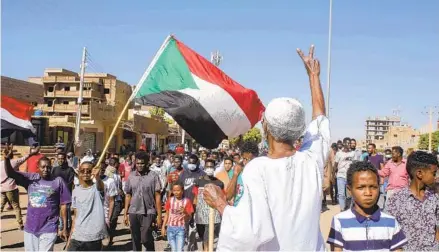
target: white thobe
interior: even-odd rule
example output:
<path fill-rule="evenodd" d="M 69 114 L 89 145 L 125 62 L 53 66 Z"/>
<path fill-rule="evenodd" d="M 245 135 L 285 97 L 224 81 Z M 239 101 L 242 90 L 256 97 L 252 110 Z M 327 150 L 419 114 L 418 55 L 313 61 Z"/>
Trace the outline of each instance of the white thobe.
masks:
<path fill-rule="evenodd" d="M 326 160 L 328 156 L 330 144 L 329 120 L 324 116 L 320 116 L 311 122 L 306 132 L 302 148 L 292 156 L 284 158 L 274 159 L 267 157 L 259 157 L 254 159 L 247 164 L 242 175 L 244 186 L 244 194 L 237 207 L 227 206 L 224 211 L 218 245 L 218 251 L 270 251 L 277 250 L 300 251 L 325 251 L 324 241 L 320 231 L 320 221 L 323 169 Z"/>

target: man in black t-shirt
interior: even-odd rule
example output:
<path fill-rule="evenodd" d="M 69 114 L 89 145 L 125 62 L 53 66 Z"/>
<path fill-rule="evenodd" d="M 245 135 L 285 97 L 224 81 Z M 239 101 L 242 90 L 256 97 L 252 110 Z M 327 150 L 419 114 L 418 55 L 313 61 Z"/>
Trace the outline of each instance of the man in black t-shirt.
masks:
<path fill-rule="evenodd" d="M 193 204 L 194 198 L 193 187 L 197 179 L 205 175 L 204 171 L 200 169 L 197 155 L 191 155 L 189 158 L 187 167 L 180 175 L 178 181 L 184 185 L 184 197 L 190 199 Z M 197 246 L 195 228 L 193 224 L 193 216 L 186 227 L 187 232 L 186 232 L 188 244 L 186 251 L 192 251 L 197 250 Z"/>
<path fill-rule="evenodd" d="M 71 195 L 71 193 L 72 193 L 74 181 L 75 173 L 74 169 L 68 165 L 66 158 L 66 154 L 63 152 L 59 152 L 56 157 L 58 162 L 56 166 L 52 169 L 52 176 L 53 178 L 60 177 L 64 180 Z M 71 211 L 70 209 L 71 205 L 70 203 L 66 205 L 67 209 L 67 230 L 69 230 L 71 226 Z M 60 218 L 59 226 L 59 230 L 62 230 L 65 223 L 62 222 L 62 218 Z"/>
<path fill-rule="evenodd" d="M 180 175 L 178 181 L 182 183 L 184 186 L 184 197 L 190 199 L 193 204 L 194 197 L 193 190 L 193 186 L 196 180 L 200 177 L 205 175 L 205 172 L 199 168 L 199 166 L 198 157 L 195 155 L 191 155 L 189 158 L 187 168 Z"/>

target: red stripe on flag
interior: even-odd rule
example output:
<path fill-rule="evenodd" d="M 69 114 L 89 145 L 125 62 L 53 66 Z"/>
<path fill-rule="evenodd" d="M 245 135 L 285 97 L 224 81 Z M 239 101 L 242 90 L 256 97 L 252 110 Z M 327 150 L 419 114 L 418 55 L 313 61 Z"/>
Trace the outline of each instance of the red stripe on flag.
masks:
<path fill-rule="evenodd" d="M 253 126 L 259 121 L 265 108 L 255 91 L 250 89 L 245 88 L 225 74 L 224 72 L 200 55 L 179 41 L 175 39 L 178 47 L 191 72 L 200 78 L 211 83 L 219 86 L 232 96 L 237 103 L 241 108 Z"/>
<path fill-rule="evenodd" d="M 1 95 L 1 107 L 9 112 L 14 116 L 20 119 L 30 121 L 34 109 L 33 105 L 4 95 Z"/>

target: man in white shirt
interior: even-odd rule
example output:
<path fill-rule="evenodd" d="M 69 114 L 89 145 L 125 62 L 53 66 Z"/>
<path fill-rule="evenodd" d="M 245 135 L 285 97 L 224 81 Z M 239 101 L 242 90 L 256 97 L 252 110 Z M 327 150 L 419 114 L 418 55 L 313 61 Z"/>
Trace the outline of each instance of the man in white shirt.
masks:
<path fill-rule="evenodd" d="M 277 98 L 270 102 L 266 109 L 262 123 L 269 147 L 268 156 L 255 158 L 246 165 L 242 176 L 245 189 L 244 194 L 237 206 L 228 206 L 224 194 L 218 187 L 211 185 L 206 185 L 204 195 L 206 202 L 222 214 L 222 222 L 218 245 L 218 251 L 275 251 L 283 250 L 290 251 L 321 251 L 325 249 L 319 223 L 321 206 L 323 168 L 329 152 L 330 142 L 329 122 L 325 115 L 325 104 L 319 78 L 320 70 L 319 60 L 313 58 L 314 46 L 310 50 L 309 56 L 304 56 L 301 50 L 297 50 L 304 63 L 309 76 L 313 111 L 313 120 L 305 132 L 305 113 L 302 106 L 297 100 L 289 98 Z M 293 143 L 305 133 L 302 147 L 296 153 Z"/>

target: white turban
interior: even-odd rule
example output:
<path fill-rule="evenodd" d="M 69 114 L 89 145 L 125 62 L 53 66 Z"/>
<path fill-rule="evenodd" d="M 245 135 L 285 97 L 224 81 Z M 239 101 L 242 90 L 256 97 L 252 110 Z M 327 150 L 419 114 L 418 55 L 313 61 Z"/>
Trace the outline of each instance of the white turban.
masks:
<path fill-rule="evenodd" d="M 276 98 L 271 101 L 266 108 L 264 115 L 264 119 L 267 125 L 268 131 L 276 140 L 284 142 L 292 142 L 300 138 L 300 137 L 304 132 L 306 127 L 305 120 L 305 112 L 303 107 L 301 103 L 297 100 L 292 98 L 287 98 L 284 97 L 280 98 Z"/>

